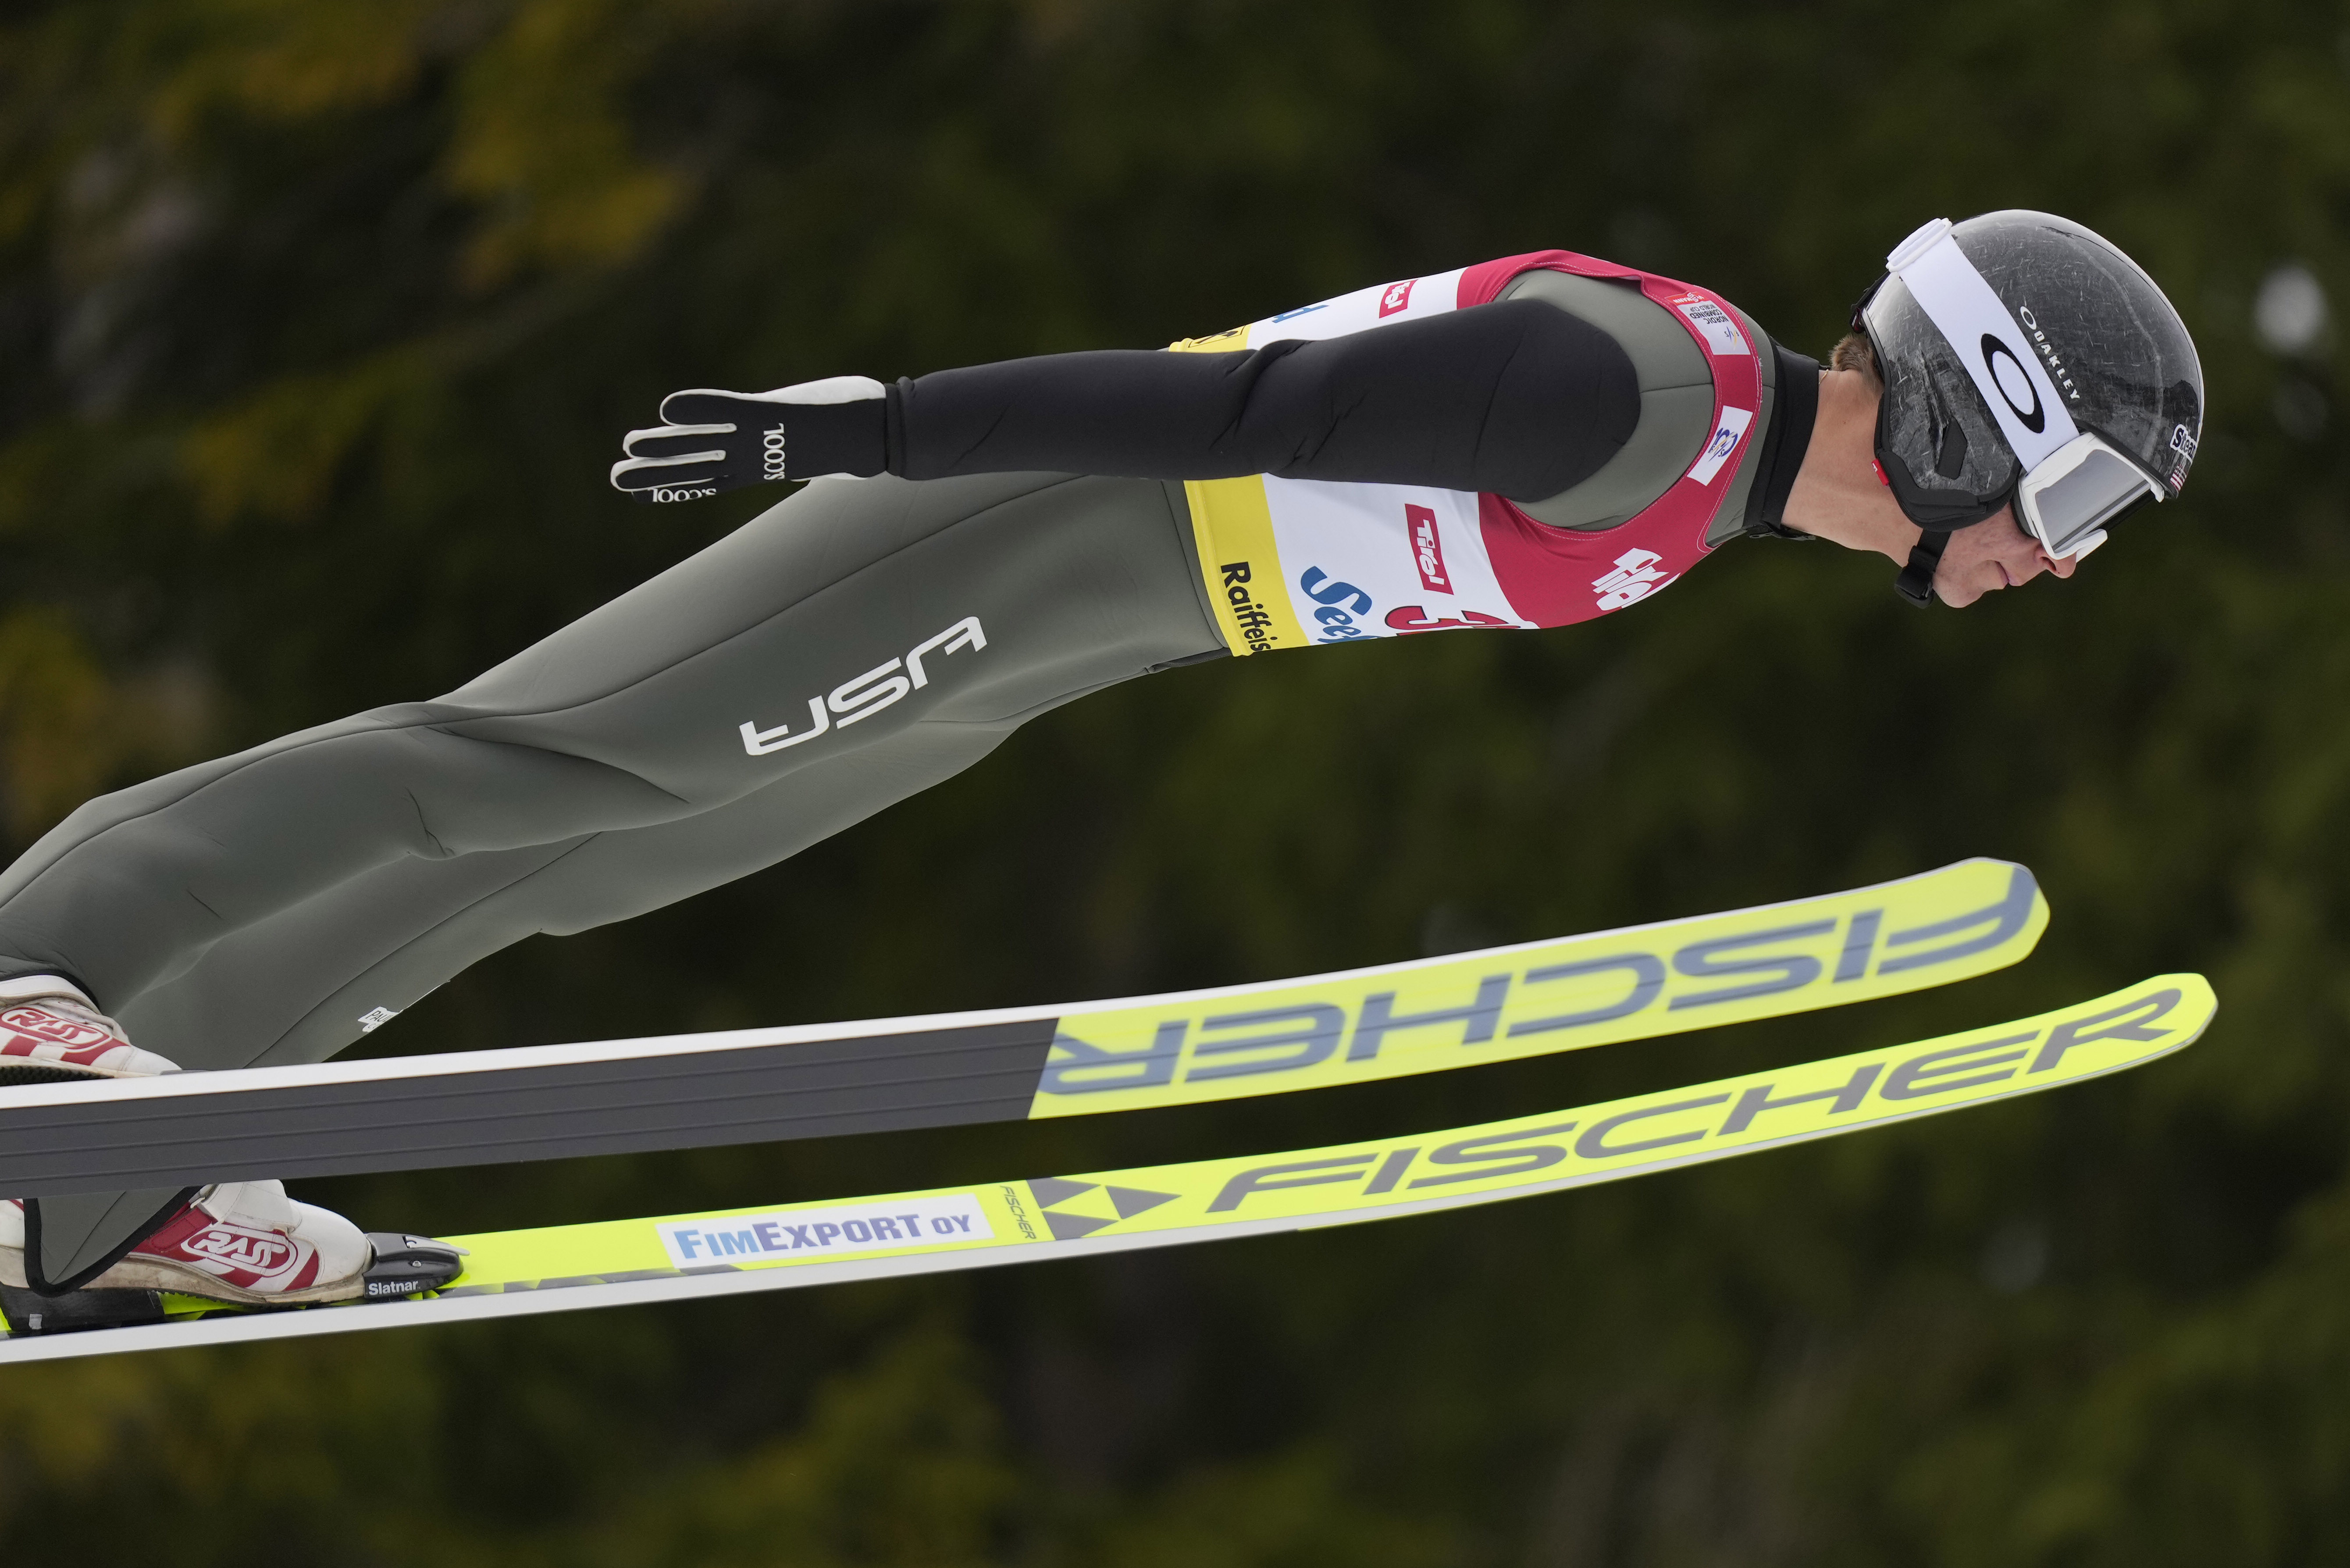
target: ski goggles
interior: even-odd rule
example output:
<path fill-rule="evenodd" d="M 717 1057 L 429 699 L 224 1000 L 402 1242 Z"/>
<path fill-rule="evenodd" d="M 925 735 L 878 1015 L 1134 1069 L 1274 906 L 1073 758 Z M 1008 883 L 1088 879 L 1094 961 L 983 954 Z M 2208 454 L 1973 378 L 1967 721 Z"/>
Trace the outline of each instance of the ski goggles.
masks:
<path fill-rule="evenodd" d="M 2047 341 L 2028 307 L 2012 313 L 1958 244 L 1948 219 L 1936 219 L 1909 235 L 1886 258 L 1888 278 L 1898 277 L 1950 347 L 1980 393 L 2022 472 L 2012 503 L 2018 524 L 2054 557 L 2079 559 L 2106 541 L 2105 524 L 2143 498 L 2168 499 L 2165 488 L 2138 463 L 2095 432 L 2078 429 L 2043 358 Z"/>
<path fill-rule="evenodd" d="M 2094 431 L 2083 431 L 2023 475 L 2012 502 L 2017 521 L 2054 557 L 2082 558 L 2106 540 L 2106 523 L 2149 494 L 2159 503 L 2168 496 L 2165 488 Z"/>

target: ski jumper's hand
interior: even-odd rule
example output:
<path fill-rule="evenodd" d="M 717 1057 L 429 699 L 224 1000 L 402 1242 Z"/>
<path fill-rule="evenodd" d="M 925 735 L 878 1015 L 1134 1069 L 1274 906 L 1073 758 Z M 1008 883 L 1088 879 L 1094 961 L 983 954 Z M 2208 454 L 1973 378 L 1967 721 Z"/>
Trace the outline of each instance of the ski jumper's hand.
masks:
<path fill-rule="evenodd" d="M 698 499 L 750 484 L 839 474 L 871 476 L 884 471 L 886 444 L 885 388 L 866 377 L 837 377 L 757 394 L 706 389 L 681 390 L 662 400 L 660 426 L 630 431 L 624 440 L 626 457 L 609 471 L 613 486 L 640 502 L 658 504 Z"/>

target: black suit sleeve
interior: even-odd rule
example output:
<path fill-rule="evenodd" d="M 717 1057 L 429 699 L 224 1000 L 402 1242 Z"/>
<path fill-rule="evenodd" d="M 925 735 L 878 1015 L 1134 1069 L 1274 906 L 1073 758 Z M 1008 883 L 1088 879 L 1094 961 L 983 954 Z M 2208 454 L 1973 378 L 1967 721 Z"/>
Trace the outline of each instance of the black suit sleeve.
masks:
<path fill-rule="evenodd" d="M 1298 479 L 1422 484 L 1539 501 L 1592 475 L 1630 438 L 1641 412 L 1638 379 L 1627 352 L 1603 330 L 1545 303 L 1530 300 L 1492 304 L 1316 342 L 1283 341 L 1225 354 L 1109 350 L 1036 357 L 901 379 L 889 393 L 889 470 L 912 479 L 1031 470 L 1174 480 L 1229 477 L 1261 472 Z"/>

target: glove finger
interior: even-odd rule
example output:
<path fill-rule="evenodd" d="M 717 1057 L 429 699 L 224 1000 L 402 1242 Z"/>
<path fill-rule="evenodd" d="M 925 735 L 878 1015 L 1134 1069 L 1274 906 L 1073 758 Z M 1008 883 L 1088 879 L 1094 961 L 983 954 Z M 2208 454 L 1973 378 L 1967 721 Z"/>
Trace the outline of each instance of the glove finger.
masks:
<path fill-rule="evenodd" d="M 756 426 L 763 418 L 772 420 L 776 408 L 754 396 L 723 390 L 695 389 L 673 392 L 662 400 L 660 417 L 669 425 L 723 424 L 741 427 Z"/>
<path fill-rule="evenodd" d="M 615 488 L 632 493 L 650 492 L 657 488 L 686 487 L 691 488 L 722 487 L 722 468 L 718 458 L 723 454 L 704 453 L 689 462 L 650 462 L 630 458 L 613 464 L 609 478 Z"/>
<path fill-rule="evenodd" d="M 705 453 L 722 453 L 729 448 L 729 439 L 724 432 L 712 432 L 708 427 L 663 427 L 657 430 L 633 431 L 624 442 L 624 451 L 629 458 L 672 461 Z"/>
<path fill-rule="evenodd" d="M 702 450 L 658 458 L 627 458 L 615 464 L 611 472 L 617 478 L 623 474 L 640 474 L 640 483 L 672 483 L 692 478 L 713 477 L 724 472 L 727 466 L 723 451 Z"/>

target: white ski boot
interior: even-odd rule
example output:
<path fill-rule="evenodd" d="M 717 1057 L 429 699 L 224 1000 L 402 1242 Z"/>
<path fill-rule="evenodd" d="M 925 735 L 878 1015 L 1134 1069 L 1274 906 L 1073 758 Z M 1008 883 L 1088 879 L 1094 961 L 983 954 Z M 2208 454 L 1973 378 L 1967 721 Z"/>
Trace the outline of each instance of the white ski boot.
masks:
<path fill-rule="evenodd" d="M 95 1079 L 151 1076 L 181 1070 L 171 1061 L 131 1045 L 119 1024 L 98 1011 L 91 1000 L 78 988 L 54 976 L 33 976 L 0 982 L 0 1086 Z"/>
<path fill-rule="evenodd" d="M 48 1305 L 63 1324 L 87 1328 L 151 1315 L 155 1293 L 167 1292 L 252 1308 L 421 1295 L 448 1284 L 463 1272 L 463 1250 L 428 1238 L 395 1233 L 364 1233 L 338 1213 L 290 1199 L 278 1181 L 222 1183 L 202 1189 L 120 1259 L 78 1290 L 57 1297 L 36 1297 L 28 1293 L 25 1260 L 28 1229 L 22 1202 L 0 1199 L 0 1285 L 10 1293 L 0 1313 L 12 1322 Z"/>
<path fill-rule="evenodd" d="M 363 1232 L 339 1214 L 290 1199 L 278 1181 L 245 1181 L 205 1187 L 168 1216 L 123 1257 L 68 1296 L 45 1299 L 78 1303 L 68 1312 L 80 1327 L 140 1293 L 171 1292 L 248 1306 L 286 1305 L 419 1294 L 443 1286 L 462 1272 L 462 1251 L 423 1237 Z M 0 1085 L 151 1076 L 182 1070 L 167 1059 L 131 1045 L 120 1025 L 99 1012 L 85 992 L 54 976 L 0 981 Z M 0 1288 L 26 1292 L 27 1220 L 21 1200 L 0 1199 Z M 21 1302 L 10 1302 L 0 1312 L 13 1319 Z"/>
<path fill-rule="evenodd" d="M 120 1260 L 88 1282 L 86 1291 L 167 1291 L 250 1305 L 294 1304 L 349 1299 L 362 1295 L 373 1251 L 367 1236 L 343 1216 L 288 1199 L 280 1182 L 221 1183 L 200 1191 Z M 21 1202 L 0 1201 L 0 1283 L 25 1289 L 25 1219 Z"/>

